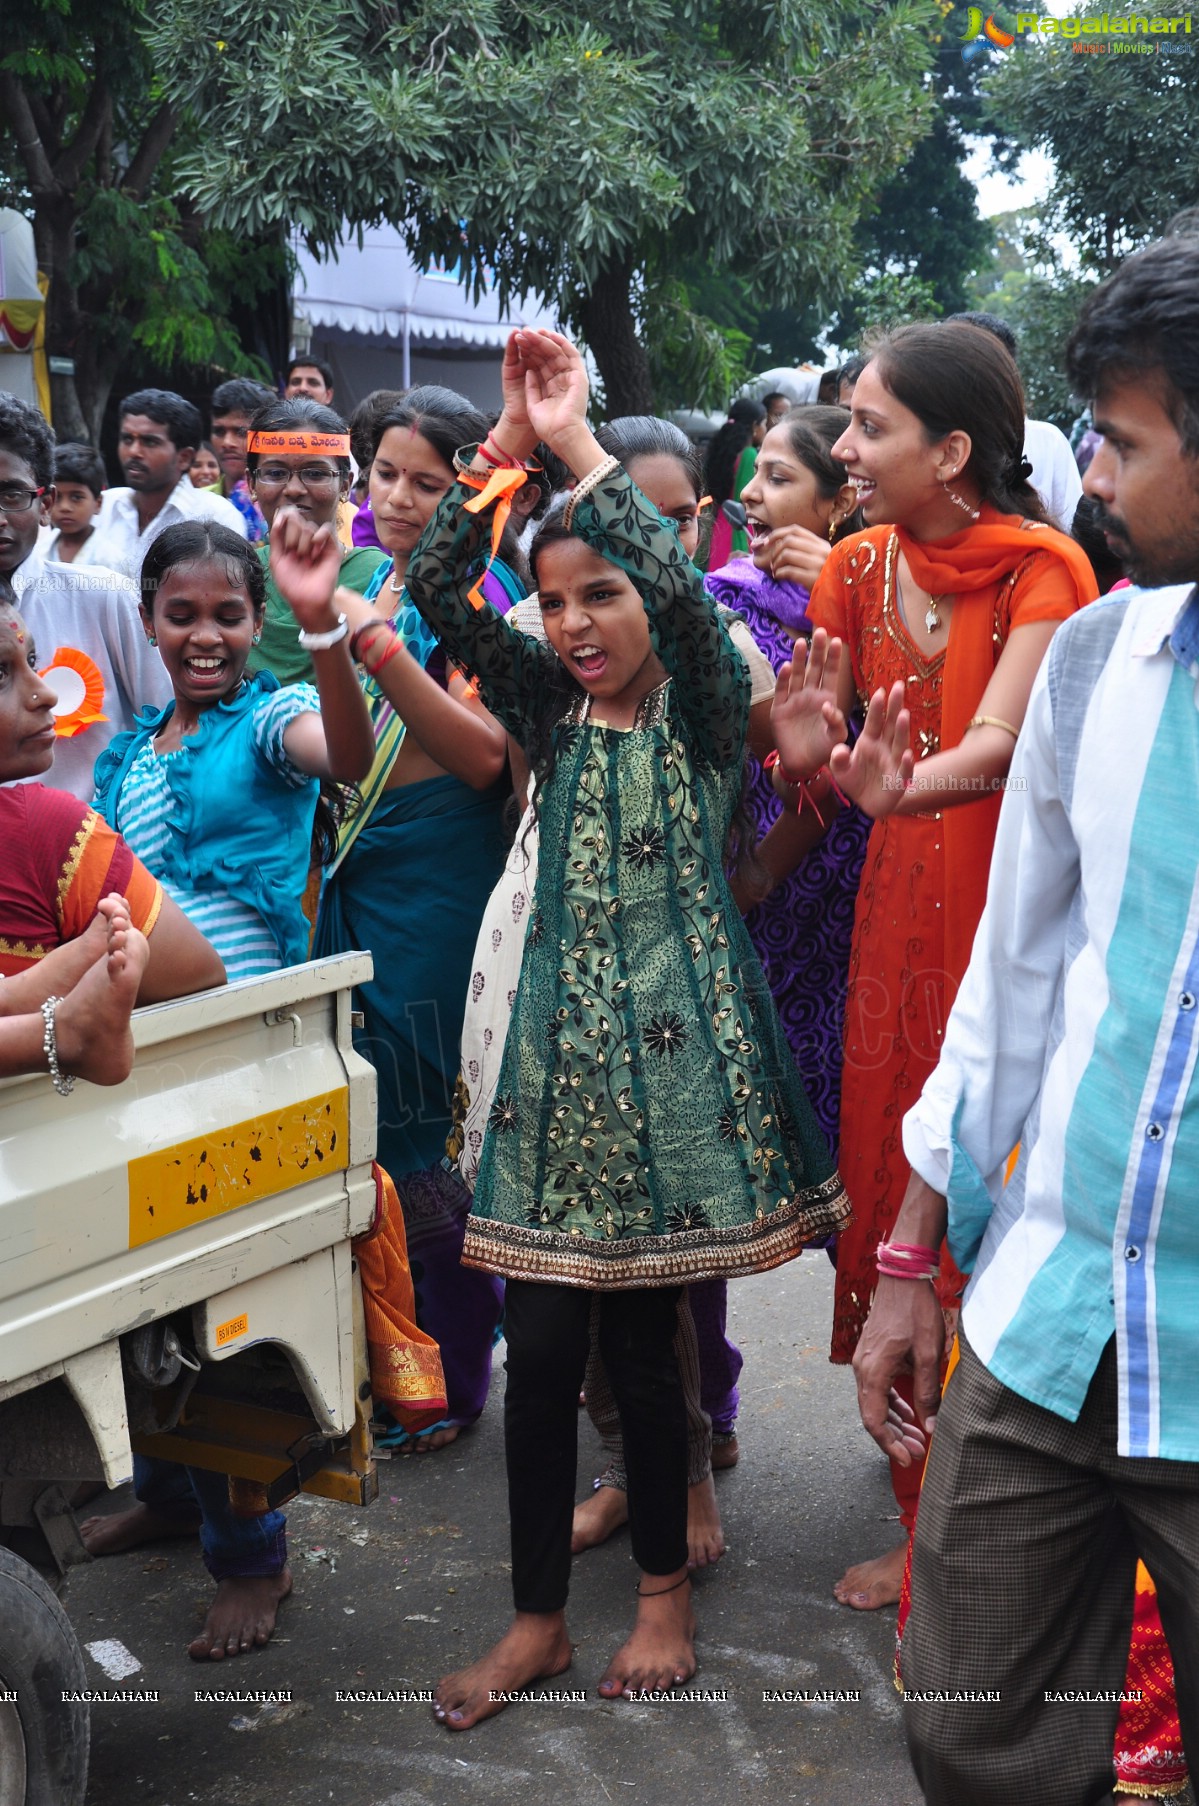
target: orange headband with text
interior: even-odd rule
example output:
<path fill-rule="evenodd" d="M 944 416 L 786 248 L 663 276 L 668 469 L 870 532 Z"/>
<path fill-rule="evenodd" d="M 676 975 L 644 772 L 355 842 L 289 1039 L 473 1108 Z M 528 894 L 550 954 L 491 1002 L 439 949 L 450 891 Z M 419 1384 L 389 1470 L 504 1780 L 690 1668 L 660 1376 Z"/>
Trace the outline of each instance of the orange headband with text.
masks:
<path fill-rule="evenodd" d="M 324 433 L 313 431 L 284 431 L 251 432 L 248 438 L 247 453 L 316 454 L 339 458 L 348 458 L 350 454 L 350 439 L 348 434 Z"/>

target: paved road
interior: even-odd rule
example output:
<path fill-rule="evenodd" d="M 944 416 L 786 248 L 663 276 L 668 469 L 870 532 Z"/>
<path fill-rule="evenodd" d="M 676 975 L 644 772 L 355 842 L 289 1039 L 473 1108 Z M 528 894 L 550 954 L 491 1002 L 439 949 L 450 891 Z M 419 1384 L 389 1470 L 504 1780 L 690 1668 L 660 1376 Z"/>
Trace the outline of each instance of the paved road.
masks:
<path fill-rule="evenodd" d="M 91 1806 L 313 1806 L 336 1798 L 364 1806 L 524 1805 L 691 1806 L 752 1796 L 760 1806 L 918 1806 L 890 1675 L 894 1613 L 860 1616 L 836 1605 L 829 1585 L 850 1559 L 885 1549 L 897 1533 L 884 1463 L 857 1425 L 851 1375 L 826 1362 L 832 1272 L 822 1254 L 732 1288 L 733 1332 L 745 1351 L 740 1467 L 717 1480 L 730 1553 L 697 1588 L 700 1669 L 695 1686 L 728 1690 L 727 1701 L 652 1706 L 600 1701 L 594 1685 L 631 1619 L 633 1570 L 626 1535 L 577 1562 L 570 1617 L 577 1650 L 569 1685 L 589 1690 L 585 1704 L 518 1706 L 463 1737 L 442 1731 L 423 1705 L 338 1704 L 336 1688 L 428 1688 L 440 1673 L 480 1651 L 505 1625 L 508 1580 L 499 1365 L 483 1422 L 452 1451 L 383 1465 L 379 1503 L 362 1512 L 303 1498 L 289 1509 L 296 1591 L 272 1648 L 217 1669 L 191 1665 L 182 1647 L 201 1617 L 209 1585 L 194 1547 L 181 1543 L 97 1562 L 74 1579 L 67 1603 L 82 1642 L 118 1638 L 143 1664 L 131 1684 L 160 1689 L 159 1704 L 94 1706 Z M 193 1689 L 214 1686 L 292 1689 L 290 1708 L 196 1703 Z M 833 1706 L 763 1702 L 764 1689 L 857 1689 L 860 1702 Z M 579 1471 L 584 1485 L 597 1469 L 596 1441 L 583 1417 Z M 95 1686 L 112 1685 L 88 1659 Z"/>

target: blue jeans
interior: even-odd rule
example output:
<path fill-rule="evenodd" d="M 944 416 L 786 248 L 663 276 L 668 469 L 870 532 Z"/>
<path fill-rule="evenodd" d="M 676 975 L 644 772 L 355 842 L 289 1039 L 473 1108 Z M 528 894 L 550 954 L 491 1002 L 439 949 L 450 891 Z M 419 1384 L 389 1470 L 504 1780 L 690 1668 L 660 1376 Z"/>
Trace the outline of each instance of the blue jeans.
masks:
<path fill-rule="evenodd" d="M 192 1521 L 199 1515 L 199 1532 L 205 1565 L 215 1580 L 276 1575 L 286 1563 L 286 1518 L 276 1509 L 251 1517 L 235 1515 L 229 1503 L 227 1478 L 219 1473 L 134 1455 L 134 1490 L 140 1502 L 165 1516 L 178 1517 L 181 1523 Z"/>

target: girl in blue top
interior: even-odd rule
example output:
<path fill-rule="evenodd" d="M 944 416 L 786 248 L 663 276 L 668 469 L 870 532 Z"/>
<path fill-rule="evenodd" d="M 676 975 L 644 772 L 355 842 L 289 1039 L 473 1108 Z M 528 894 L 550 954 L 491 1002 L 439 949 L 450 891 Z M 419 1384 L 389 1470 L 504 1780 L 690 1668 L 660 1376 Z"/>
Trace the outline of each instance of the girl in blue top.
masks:
<path fill-rule="evenodd" d="M 332 851 L 333 820 L 321 836 L 321 780 L 354 783 L 368 772 L 375 751 L 371 727 L 349 652 L 345 620 L 331 606 L 341 567 L 341 550 L 331 529 L 282 510 L 271 527 L 272 577 L 292 608 L 313 661 L 317 683 L 281 688 L 269 672 L 246 678 L 245 666 L 265 615 L 265 572 L 252 547 L 236 533 L 210 521 L 190 521 L 168 528 L 149 548 L 141 570 L 142 616 L 151 644 L 157 644 L 174 690 L 172 703 L 139 716 L 135 729 L 113 739 L 98 762 L 96 807 L 125 837 L 167 892 L 221 953 L 229 979 L 250 978 L 308 958 L 308 926 L 301 906 L 314 838 Z M 111 1520 L 104 1541 L 88 1543 L 99 1554 L 198 1524 L 206 1564 L 218 1587 L 203 1628 L 188 1647 L 194 1660 L 225 1660 L 266 1642 L 274 1632 L 278 1607 L 291 1590 L 283 1515 L 276 1510 L 242 1518 L 230 1509 L 225 1477 L 172 1463 L 135 1457 L 136 1508 Z"/>
<path fill-rule="evenodd" d="M 308 925 L 301 906 L 315 834 L 317 851 L 333 847 L 328 807 L 320 797 L 321 780 L 351 784 L 367 774 L 375 752 L 370 723 L 349 651 L 345 622 L 331 606 L 340 568 L 340 549 L 332 532 L 283 511 L 272 533 L 272 575 L 294 610 L 317 682 L 281 688 L 269 672 L 247 677 L 244 669 L 263 622 L 265 572 L 241 537 L 210 520 L 185 522 L 168 529 L 149 548 L 141 571 L 142 613 L 148 636 L 158 648 L 175 692 L 170 705 L 141 715 L 135 729 L 114 739 L 98 763 L 96 805 L 222 955 L 230 980 L 253 977 L 308 958 Z"/>

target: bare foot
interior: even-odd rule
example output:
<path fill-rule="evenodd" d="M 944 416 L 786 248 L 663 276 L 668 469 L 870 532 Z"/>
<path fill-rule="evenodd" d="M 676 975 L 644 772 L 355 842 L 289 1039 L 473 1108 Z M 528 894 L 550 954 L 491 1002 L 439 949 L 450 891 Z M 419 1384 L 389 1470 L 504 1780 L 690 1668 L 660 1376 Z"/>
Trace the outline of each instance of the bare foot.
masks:
<path fill-rule="evenodd" d="M 641 1585 L 647 1590 L 639 1597 L 636 1623 L 628 1640 L 615 1654 L 599 1683 L 599 1693 L 606 1698 L 630 1697 L 643 1690 L 666 1690 L 691 1678 L 696 1668 L 694 1650 L 695 1620 L 691 1605 L 691 1584 L 683 1569 L 681 1586 L 674 1584 L 681 1576 L 642 1576 Z"/>
<path fill-rule="evenodd" d="M 735 1433 L 723 1436 L 714 1435 L 712 1443 L 711 1464 L 713 1471 L 724 1471 L 736 1466 L 739 1459 L 739 1444 Z"/>
<path fill-rule="evenodd" d="M 260 1577 L 240 1577 L 224 1579 L 218 1582 L 216 1596 L 208 1612 L 203 1630 L 188 1646 L 189 1656 L 196 1661 L 218 1661 L 244 1654 L 251 1648 L 264 1646 L 274 1633 L 279 1605 L 292 1591 L 292 1578 L 286 1565 L 275 1575 Z"/>
<path fill-rule="evenodd" d="M 622 1490 L 608 1486 L 598 1486 L 589 1497 L 575 1507 L 572 1527 L 571 1554 L 575 1555 L 601 1544 L 628 1522 L 627 1494 Z"/>
<path fill-rule="evenodd" d="M 688 1568 L 700 1568 L 716 1563 L 723 1555 L 726 1549 L 713 1480 L 710 1473 L 706 1479 L 688 1488 L 687 1540 L 688 1544 Z"/>
<path fill-rule="evenodd" d="M 149 954 L 148 942 L 116 905 L 122 900 L 105 898 L 100 906 L 106 926 L 107 953 L 96 961 L 58 1005 L 55 1014 L 55 1034 L 61 1070 L 103 1086 L 121 1083 L 133 1068 L 134 1048 L 130 1019 Z"/>
<path fill-rule="evenodd" d="M 572 1651 L 564 1613 L 516 1613 L 510 1629 L 479 1661 L 440 1680 L 435 1691 L 434 1716 L 450 1730 L 463 1730 L 503 1710 L 508 1701 L 502 1695 L 542 1679 L 563 1673 L 571 1665 Z"/>
<path fill-rule="evenodd" d="M 899 1601 L 908 1545 L 906 1541 L 884 1555 L 853 1566 L 833 1586 L 834 1596 L 842 1603 L 859 1610 L 874 1610 Z"/>
<path fill-rule="evenodd" d="M 179 1513 L 158 1512 L 140 1502 L 125 1510 L 105 1515 L 91 1516 L 79 1525 L 81 1538 L 89 1553 L 94 1557 L 116 1554 L 156 1541 L 196 1537 L 201 1519 L 198 1508 L 193 1519 Z"/>
<path fill-rule="evenodd" d="M 460 1425 L 447 1425 L 416 1435 L 409 1446 L 411 1450 L 417 1453 L 435 1452 L 455 1442 L 460 1434 Z"/>

